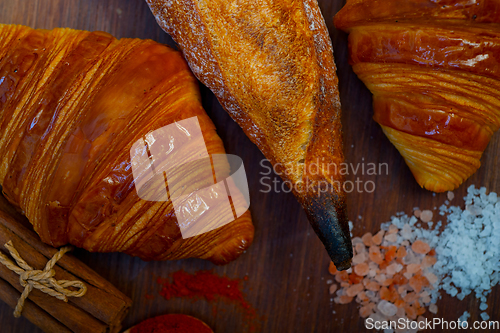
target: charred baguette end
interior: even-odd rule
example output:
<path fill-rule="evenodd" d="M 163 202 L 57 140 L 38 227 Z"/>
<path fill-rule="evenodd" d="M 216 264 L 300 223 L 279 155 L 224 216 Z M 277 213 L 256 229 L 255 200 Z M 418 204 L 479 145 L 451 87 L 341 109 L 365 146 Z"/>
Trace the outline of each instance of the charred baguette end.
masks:
<path fill-rule="evenodd" d="M 351 266 L 351 260 L 353 256 L 352 244 L 350 236 L 345 200 L 344 198 L 332 193 L 322 193 L 319 195 L 308 194 L 303 201 L 303 206 L 307 214 L 311 225 L 325 247 L 331 259 L 338 270 L 348 270 Z"/>

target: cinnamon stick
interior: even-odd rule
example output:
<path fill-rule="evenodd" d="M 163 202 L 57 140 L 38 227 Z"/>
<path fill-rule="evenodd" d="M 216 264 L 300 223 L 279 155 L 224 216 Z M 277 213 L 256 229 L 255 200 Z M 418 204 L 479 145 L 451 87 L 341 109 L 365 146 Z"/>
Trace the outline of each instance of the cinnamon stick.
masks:
<path fill-rule="evenodd" d="M 72 333 L 69 329 L 48 314 L 31 301 L 29 299 L 25 301 L 23 309 L 23 316 L 40 328 L 45 332 Z M 0 280 L 0 299 L 14 309 L 21 294 L 22 293 L 17 292 L 10 284 L 1 279 Z"/>
<path fill-rule="evenodd" d="M 118 332 L 121 326 L 120 324 L 131 304 L 131 300 L 123 294 L 115 287 L 73 256 L 65 254 L 54 267 L 56 280 L 78 280 L 84 282 L 87 287 L 87 293 L 82 297 L 76 298 L 72 297 L 68 298 L 68 303 L 55 299 L 36 290 L 32 290 L 29 297 L 36 305 L 75 332 Z M 41 242 L 36 234 L 22 225 L 27 221 L 23 216 L 13 211 L 4 198 L 0 196 L 0 248 L 3 252 L 3 244 L 10 240 L 29 265 L 37 269 L 43 269 L 46 263 L 58 250 Z M 19 278 L 16 274 L 4 267 L 0 267 L 0 278 L 8 282 L 17 290 L 23 290 L 19 283 Z"/>
<path fill-rule="evenodd" d="M 29 293 L 29 299 L 42 309 L 68 328 L 73 332 L 97 332 L 104 333 L 107 329 L 107 325 L 86 312 L 70 303 L 66 303 L 53 297 L 49 296 L 38 290 L 34 289 Z M 19 295 L 24 289 L 19 282 L 19 275 L 8 269 L 5 265 L 0 265 L 0 277 L 7 282 L 18 291 Z M 16 249 L 21 253 L 26 253 L 27 247 L 16 239 L 12 241 Z M 5 238 L 5 234 L 0 225 L 0 243 L 4 244 Z M 56 272 L 56 278 L 59 278 Z"/>

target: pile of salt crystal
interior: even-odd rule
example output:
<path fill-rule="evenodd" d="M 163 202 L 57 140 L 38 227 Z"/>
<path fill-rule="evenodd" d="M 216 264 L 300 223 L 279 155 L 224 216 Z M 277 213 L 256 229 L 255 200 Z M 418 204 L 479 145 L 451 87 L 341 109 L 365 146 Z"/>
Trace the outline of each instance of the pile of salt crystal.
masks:
<path fill-rule="evenodd" d="M 353 269 L 342 272 L 337 272 L 334 266 L 330 265 L 330 272 L 335 275 L 335 280 L 340 284 L 340 288 L 330 280 L 330 293 L 337 296 L 331 299 L 336 303 L 343 304 L 349 303 L 354 300 L 361 305 L 360 316 L 364 318 L 368 317 L 376 321 L 397 320 L 401 318 L 413 320 L 423 320 L 422 314 L 426 313 L 426 306 L 432 313 L 437 313 L 436 297 L 432 298 L 431 293 L 437 282 L 437 278 L 432 269 L 432 265 L 436 262 L 435 253 L 426 242 L 414 239 L 412 231 L 406 228 L 400 229 L 393 224 L 375 235 L 367 232 L 362 238 L 358 237 L 353 238 Z"/>
<path fill-rule="evenodd" d="M 448 192 L 448 199 L 439 209 L 439 216 L 447 216 L 447 223 L 444 229 L 440 234 L 441 221 L 434 225 L 432 211 L 423 211 L 415 210 L 415 215 L 420 217 L 422 222 L 427 222 L 429 229 L 421 229 L 410 220 L 408 224 L 404 223 L 401 219 L 395 218 L 389 223 L 382 224 L 382 229 L 387 228 L 391 223 L 409 231 L 414 232 L 417 237 L 428 240 L 431 247 L 435 248 L 438 260 L 433 267 L 434 272 L 438 277 L 438 286 L 432 293 L 433 300 L 439 296 L 439 290 L 443 290 L 451 296 L 462 300 L 474 290 L 476 298 L 481 300 L 480 308 L 481 312 L 487 309 L 487 297 L 491 290 L 500 280 L 500 248 L 499 244 L 500 236 L 500 201 L 496 193 L 492 192 L 486 195 L 487 188 L 476 189 L 473 184 L 467 189 L 468 195 L 464 197 L 465 205 L 465 211 L 457 206 L 449 206 L 449 201 L 454 199 L 454 192 Z M 484 320 L 488 320 L 489 316 L 486 312 L 482 312 L 480 317 Z"/>
<path fill-rule="evenodd" d="M 486 301 L 491 290 L 500 280 L 500 200 L 495 192 L 487 194 L 486 188 L 477 189 L 472 185 L 467 189 L 468 195 L 464 198 L 467 209 L 463 210 L 458 207 L 448 207 L 444 205 L 440 207 L 440 215 L 447 214 L 447 224 L 445 229 L 439 236 L 440 241 L 436 248 L 438 260 L 433 267 L 442 278 L 439 287 L 452 296 L 461 300 L 474 291 L 476 298 L 481 299 L 480 310 L 485 311 L 488 307 Z M 482 312 L 480 317 L 484 320 L 488 320 L 489 316 L 486 312 Z"/>
<path fill-rule="evenodd" d="M 423 276 L 434 288 L 425 289 L 419 296 L 423 305 L 428 306 L 430 312 L 437 313 L 436 303 L 441 289 L 461 300 L 473 291 L 481 301 L 480 310 L 487 310 L 486 297 L 500 280 L 500 247 L 498 243 L 500 236 L 500 201 L 495 193 L 486 194 L 486 188 L 477 189 L 470 185 L 465 201 L 466 209 L 462 210 L 458 207 L 448 207 L 449 200 L 453 200 L 454 194 L 449 191 L 445 205 L 440 207 L 440 216 L 447 214 L 448 221 L 444 231 L 440 233 L 441 222 L 433 223 L 433 211 L 415 209 L 414 216 L 409 217 L 403 213 L 397 213 L 390 222 L 382 224 L 381 233 L 387 233 L 381 246 L 385 247 L 389 245 L 404 246 L 421 241 L 431 248 L 436 248 L 437 259 L 432 262 L 417 255 L 410 249 L 400 263 L 404 265 L 404 270 L 395 263 L 381 267 L 372 261 L 378 257 L 376 251 L 372 251 L 371 262 L 366 262 L 366 257 L 360 254 L 359 237 L 352 239 L 356 255 L 353 259 L 354 273 L 367 271 L 366 276 L 376 280 L 363 283 L 368 291 L 363 291 L 348 284 L 340 279 L 342 289 L 337 291 L 336 303 L 348 303 L 355 295 L 357 303 L 363 303 L 359 314 L 365 319 L 368 315 L 375 320 L 392 320 L 406 316 L 414 320 L 414 312 L 409 315 L 394 303 L 381 298 L 374 283 L 387 284 L 384 278 L 400 271 L 404 271 L 404 276 L 409 277 L 417 270 L 424 268 Z M 414 301 L 413 297 L 406 297 L 412 288 L 411 284 L 408 291 L 408 286 L 398 288 L 399 299 Z M 428 229 L 421 228 L 417 218 L 428 225 Z M 489 320 L 489 315 L 485 311 L 481 315 L 482 320 Z M 333 294 L 337 289 L 336 285 L 330 285 L 330 293 Z M 366 295 L 370 304 L 363 304 Z M 467 320 L 467 312 L 461 318 Z M 424 319 L 419 317 L 419 321 Z"/>

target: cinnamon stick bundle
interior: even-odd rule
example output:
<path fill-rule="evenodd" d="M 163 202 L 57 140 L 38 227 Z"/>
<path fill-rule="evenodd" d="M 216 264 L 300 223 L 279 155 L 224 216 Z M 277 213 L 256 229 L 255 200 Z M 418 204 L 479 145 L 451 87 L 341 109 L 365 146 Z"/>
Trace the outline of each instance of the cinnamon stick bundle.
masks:
<path fill-rule="evenodd" d="M 131 306 L 131 300 L 110 283 L 70 254 L 65 254 L 54 267 L 56 280 L 82 281 L 86 285 L 87 291 L 83 297 L 69 297 L 67 303 L 55 298 L 35 289 L 30 293 L 23 310 L 22 315 L 46 332 L 118 332 L 121 327 L 121 322 Z M 29 222 L 12 208 L 2 196 L 0 196 L 0 251 L 7 255 L 9 254 L 2 245 L 11 240 L 14 246 L 26 262 L 35 269 L 42 269 L 58 250 L 41 242 L 36 234 L 25 226 Z M 24 288 L 19 284 L 19 276 L 5 266 L 0 265 L 0 299 L 14 308 Z"/>

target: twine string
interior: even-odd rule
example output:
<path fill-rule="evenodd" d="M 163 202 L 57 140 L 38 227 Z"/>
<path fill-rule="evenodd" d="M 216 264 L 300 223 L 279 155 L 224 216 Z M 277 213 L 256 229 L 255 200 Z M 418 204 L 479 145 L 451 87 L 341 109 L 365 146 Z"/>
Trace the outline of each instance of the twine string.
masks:
<path fill-rule="evenodd" d="M 37 289 L 49 295 L 66 302 L 68 301 L 67 297 L 81 297 L 86 293 L 87 289 L 84 283 L 80 281 L 59 280 L 54 279 L 55 271 L 53 268 L 57 262 L 66 253 L 72 250 L 72 247 L 68 246 L 61 248 L 47 263 L 43 270 L 35 270 L 23 259 L 13 245 L 12 241 L 8 241 L 5 245 L 10 254 L 17 264 L 14 264 L 7 256 L 0 252 L 0 263 L 19 275 L 20 284 L 24 289 L 14 311 L 14 317 L 20 317 L 26 299 L 33 288 Z M 77 288 L 77 290 L 66 289 L 69 287 Z"/>

